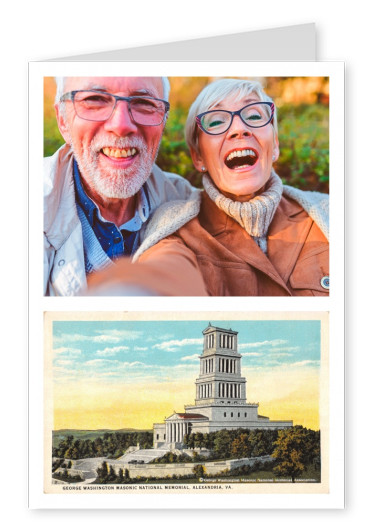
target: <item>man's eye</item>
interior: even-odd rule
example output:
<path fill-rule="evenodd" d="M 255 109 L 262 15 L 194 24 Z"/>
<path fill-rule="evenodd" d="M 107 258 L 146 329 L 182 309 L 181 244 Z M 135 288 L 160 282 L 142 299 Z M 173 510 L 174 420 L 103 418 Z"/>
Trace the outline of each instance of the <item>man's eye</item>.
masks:
<path fill-rule="evenodd" d="M 141 109 L 152 111 L 158 109 L 158 107 L 155 102 L 151 100 L 141 99 L 137 99 L 135 100 L 131 100 L 131 107 L 136 109 L 139 110 L 143 110 Z"/>
<path fill-rule="evenodd" d="M 84 98 L 82 101 L 86 103 L 101 103 L 105 104 L 109 102 L 109 98 L 103 97 L 105 96 L 96 95 L 92 95 Z"/>

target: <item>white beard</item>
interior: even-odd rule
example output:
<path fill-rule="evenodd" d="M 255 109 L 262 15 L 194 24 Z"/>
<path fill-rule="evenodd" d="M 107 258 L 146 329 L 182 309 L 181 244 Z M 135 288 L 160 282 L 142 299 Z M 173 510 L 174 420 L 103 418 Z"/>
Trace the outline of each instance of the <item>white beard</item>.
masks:
<path fill-rule="evenodd" d="M 135 195 L 150 176 L 153 164 L 158 152 L 153 156 L 154 146 L 148 147 L 142 138 L 136 137 L 131 139 L 119 138 L 109 138 L 105 135 L 97 135 L 93 140 L 88 147 L 84 147 L 80 156 L 77 149 L 71 139 L 71 146 L 82 176 L 87 182 L 92 189 L 102 197 L 109 198 L 124 199 L 129 198 Z M 102 147 L 110 146 L 120 149 L 128 149 L 133 147 L 138 150 L 137 161 L 127 169 L 105 169 L 100 168 L 98 161 Z"/>

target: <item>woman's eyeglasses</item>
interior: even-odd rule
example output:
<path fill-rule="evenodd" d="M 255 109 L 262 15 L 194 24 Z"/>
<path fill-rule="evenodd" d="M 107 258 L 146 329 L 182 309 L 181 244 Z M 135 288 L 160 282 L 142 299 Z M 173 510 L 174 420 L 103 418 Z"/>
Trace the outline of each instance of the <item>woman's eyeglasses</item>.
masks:
<path fill-rule="evenodd" d="M 250 104 L 237 111 L 217 110 L 212 110 L 199 114 L 196 118 L 196 122 L 200 129 L 204 132 L 211 135 L 217 135 L 222 134 L 228 131 L 232 124 L 234 116 L 239 116 L 243 123 L 250 128 L 258 128 L 263 127 L 270 123 L 273 119 L 275 106 L 274 103 L 268 102 L 257 102 Z"/>

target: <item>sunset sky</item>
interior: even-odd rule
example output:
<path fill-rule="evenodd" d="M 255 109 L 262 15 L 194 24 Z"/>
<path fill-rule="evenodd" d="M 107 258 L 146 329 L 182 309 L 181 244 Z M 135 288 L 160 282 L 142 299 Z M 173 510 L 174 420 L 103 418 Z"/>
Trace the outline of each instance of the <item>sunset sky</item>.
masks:
<path fill-rule="evenodd" d="M 152 428 L 153 422 L 161 422 L 174 411 L 183 413 L 185 405 L 195 403 L 195 380 L 199 374 L 199 359 L 203 346 L 202 331 L 209 325 L 208 321 L 124 321 L 54 321 L 53 326 L 53 350 L 52 354 L 54 429 L 91 429 Z M 242 355 L 242 374 L 247 380 L 247 402 L 260 402 L 259 413 L 273 420 L 289 420 L 313 429 L 319 429 L 320 324 L 320 320 L 278 321 L 213 321 L 212 325 L 238 331 L 239 351 Z"/>

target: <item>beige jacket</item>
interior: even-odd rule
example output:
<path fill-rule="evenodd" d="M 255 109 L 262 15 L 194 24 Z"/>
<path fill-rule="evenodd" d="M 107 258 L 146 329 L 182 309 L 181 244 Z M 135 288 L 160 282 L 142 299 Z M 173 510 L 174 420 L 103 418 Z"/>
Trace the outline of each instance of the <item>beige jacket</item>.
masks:
<path fill-rule="evenodd" d="M 73 153 L 68 145 L 63 145 L 53 156 L 45 158 L 44 165 L 44 295 L 76 296 L 87 284 L 85 269 L 82 231 L 81 224 L 77 214 L 73 176 Z M 198 191 L 192 188 L 188 181 L 176 175 L 164 172 L 154 165 L 150 176 L 146 183 L 152 213 L 162 204 L 170 201 L 181 200 L 187 200 L 192 197 L 197 197 Z M 142 243 L 144 230 L 140 236 Z"/>

